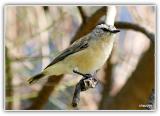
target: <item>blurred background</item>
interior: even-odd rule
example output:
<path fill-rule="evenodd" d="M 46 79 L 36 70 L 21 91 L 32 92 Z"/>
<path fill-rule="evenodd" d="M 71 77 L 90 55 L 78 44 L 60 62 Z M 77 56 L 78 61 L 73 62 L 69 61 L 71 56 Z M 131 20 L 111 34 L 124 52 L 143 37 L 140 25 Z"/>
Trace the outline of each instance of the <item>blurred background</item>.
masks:
<path fill-rule="evenodd" d="M 71 41 L 75 41 L 89 32 L 99 23 L 104 22 L 106 9 L 104 6 L 37 6 L 39 5 L 31 6 L 15 6 L 9 5 L 5 7 L 4 13 L 5 15 L 4 21 L 5 33 L 5 75 L 4 79 L 5 83 L 4 92 L 5 90 L 5 109 L 10 110 L 74 110 L 71 104 L 75 86 L 82 77 L 75 75 L 61 75 L 56 77 L 52 76 L 48 78 L 43 79 L 31 86 L 27 84 L 26 80 L 30 77 L 38 73 L 50 63 L 59 53 L 70 45 Z M 97 74 L 99 81 L 98 85 L 94 88 L 81 93 L 81 99 L 77 109 L 82 110 L 137 110 L 141 109 L 146 110 L 150 105 L 154 110 L 154 93 L 155 73 L 154 65 L 155 45 L 154 34 L 156 31 L 156 6 L 134 5 L 136 6 L 116 6 L 117 12 L 115 26 L 122 30 L 118 35 L 110 58 Z M 129 28 L 124 23 L 136 24 Z M 137 28 L 141 27 L 142 31 Z"/>

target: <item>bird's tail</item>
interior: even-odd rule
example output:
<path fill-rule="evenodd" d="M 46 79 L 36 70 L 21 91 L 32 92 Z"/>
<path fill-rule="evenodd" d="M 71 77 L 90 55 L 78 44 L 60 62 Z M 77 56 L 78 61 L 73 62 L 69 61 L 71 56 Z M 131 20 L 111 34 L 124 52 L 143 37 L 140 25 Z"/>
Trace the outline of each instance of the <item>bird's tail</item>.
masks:
<path fill-rule="evenodd" d="M 30 84 L 34 84 L 36 82 L 44 76 L 46 76 L 42 73 L 41 73 L 39 74 L 38 74 L 30 78 L 29 78 L 27 82 Z"/>

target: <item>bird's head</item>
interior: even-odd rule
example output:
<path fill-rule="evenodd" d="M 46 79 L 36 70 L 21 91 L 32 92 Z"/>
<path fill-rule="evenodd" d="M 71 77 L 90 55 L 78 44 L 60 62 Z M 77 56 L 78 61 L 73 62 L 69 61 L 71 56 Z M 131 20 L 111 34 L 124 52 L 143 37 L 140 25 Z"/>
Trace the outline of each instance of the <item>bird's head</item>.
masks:
<path fill-rule="evenodd" d="M 105 24 L 99 24 L 101 25 L 97 25 L 93 31 L 94 34 L 93 35 L 97 37 L 113 37 L 111 36 L 118 34 L 116 33 L 120 32 L 120 30 L 115 28 L 114 26 Z"/>

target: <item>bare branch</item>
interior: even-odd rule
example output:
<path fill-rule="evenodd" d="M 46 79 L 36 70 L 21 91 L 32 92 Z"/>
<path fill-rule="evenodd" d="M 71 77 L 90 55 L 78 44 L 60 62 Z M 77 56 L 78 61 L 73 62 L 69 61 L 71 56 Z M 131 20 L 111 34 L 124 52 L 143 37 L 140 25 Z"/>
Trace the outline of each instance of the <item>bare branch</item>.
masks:
<path fill-rule="evenodd" d="M 103 7 L 101 8 L 95 12 L 92 16 L 88 18 L 86 22 L 81 24 L 81 25 L 77 31 L 75 35 L 72 39 L 71 43 L 72 43 L 81 37 L 85 35 L 91 31 L 97 24 L 100 18 L 104 15 L 105 15 L 106 11 L 106 7 Z"/>
<path fill-rule="evenodd" d="M 107 11 L 106 7 L 103 7 L 101 8 L 95 12 L 92 16 L 87 19 L 86 23 L 82 23 L 82 24 L 77 31 L 75 35 L 72 39 L 71 43 L 72 43 L 76 40 L 90 32 L 98 23 L 99 19 L 106 14 L 106 9 Z M 115 26 L 118 28 L 123 29 L 130 29 L 136 31 L 141 32 L 147 36 L 151 41 L 153 44 L 155 40 L 154 41 L 155 36 L 154 33 L 150 32 L 143 27 L 137 24 L 127 22 L 123 22 L 117 21 L 119 22 L 115 22 Z"/>
<path fill-rule="evenodd" d="M 78 9 L 81 16 L 82 22 L 82 23 L 86 22 L 87 16 L 82 7 L 83 6 L 77 6 Z"/>
<path fill-rule="evenodd" d="M 108 6 L 107 8 L 106 6 L 107 10 L 106 15 L 105 24 L 110 25 L 114 25 L 115 20 L 116 16 L 117 13 L 116 8 L 115 6 Z"/>
<path fill-rule="evenodd" d="M 119 21 L 114 23 L 116 24 L 114 25 L 118 28 L 123 29 L 129 30 L 128 29 L 136 31 L 141 32 L 145 35 L 154 43 L 155 39 L 154 41 L 155 36 L 154 33 L 150 32 L 143 27 L 140 26 L 140 25 L 132 23 L 127 22 L 123 22 Z M 42 56 L 28 57 L 23 57 L 11 59 L 14 61 L 22 61 L 26 59 L 34 60 L 37 59 L 41 59 L 43 57 L 49 57 L 50 55 L 46 56 Z M 79 31 L 77 32 L 81 33 L 85 33 L 83 32 L 81 32 L 83 31 L 78 29 Z M 76 34 L 74 38 L 76 38 L 76 35 L 78 34 Z M 90 30 L 88 29 L 88 31 L 92 31 Z"/>
<path fill-rule="evenodd" d="M 104 71 L 105 72 L 104 76 L 105 74 L 104 79 L 105 79 L 104 82 L 106 82 L 102 85 L 103 87 L 102 96 L 101 100 L 99 104 L 99 109 L 103 109 L 110 99 L 109 100 L 109 96 L 110 98 L 109 93 L 111 89 L 112 81 L 112 73 L 113 65 L 110 60 L 111 56 L 105 66 Z"/>
<path fill-rule="evenodd" d="M 116 22 L 115 25 L 117 28 L 126 29 L 130 29 L 136 31 L 141 32 L 147 36 L 151 41 L 153 44 L 154 42 L 155 38 L 154 40 L 155 37 L 153 33 L 151 32 L 150 32 L 143 27 L 140 26 L 140 25 L 132 23 L 126 22 Z"/>

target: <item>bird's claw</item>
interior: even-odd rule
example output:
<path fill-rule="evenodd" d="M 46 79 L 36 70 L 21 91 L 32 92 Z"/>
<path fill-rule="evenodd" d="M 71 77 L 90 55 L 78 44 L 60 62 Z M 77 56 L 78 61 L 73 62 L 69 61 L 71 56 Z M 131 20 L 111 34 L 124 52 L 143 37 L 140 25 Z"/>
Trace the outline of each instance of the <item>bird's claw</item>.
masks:
<path fill-rule="evenodd" d="M 91 78 L 86 79 L 82 80 L 84 81 L 85 88 L 87 89 L 96 87 L 96 86 L 98 82 L 98 80 L 96 80 L 96 79 L 91 77 Z"/>
<path fill-rule="evenodd" d="M 94 78 L 91 74 L 84 74 L 75 70 L 73 70 L 73 72 L 82 76 L 84 77 L 79 81 L 79 82 L 81 86 L 81 90 L 84 91 L 90 88 L 94 88 L 97 84 L 98 82 L 98 80 Z"/>

